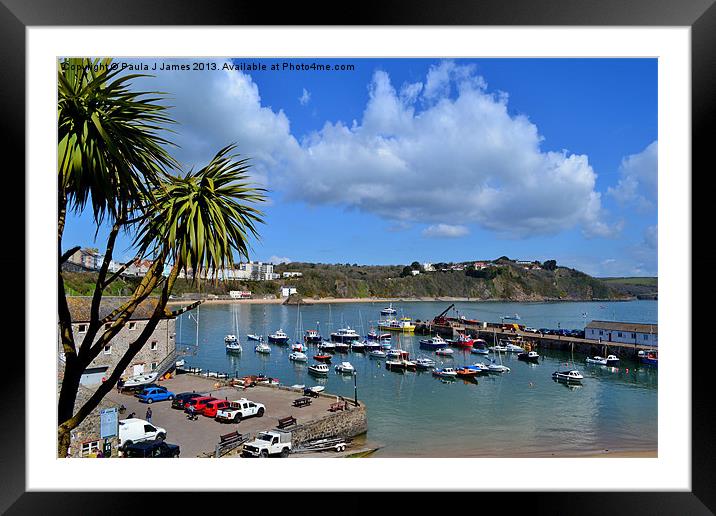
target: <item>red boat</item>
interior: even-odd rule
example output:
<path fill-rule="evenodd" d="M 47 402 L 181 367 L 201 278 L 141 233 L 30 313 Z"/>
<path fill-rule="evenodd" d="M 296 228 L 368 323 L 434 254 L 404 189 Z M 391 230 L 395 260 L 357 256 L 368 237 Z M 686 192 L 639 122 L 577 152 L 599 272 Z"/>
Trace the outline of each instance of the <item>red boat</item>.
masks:
<path fill-rule="evenodd" d="M 476 369 L 460 368 L 456 370 L 457 376 L 463 378 L 472 378 L 476 377 L 479 372 L 480 371 Z"/>
<path fill-rule="evenodd" d="M 457 339 L 450 340 L 448 341 L 451 345 L 455 346 L 466 347 L 472 347 L 475 341 L 470 337 L 465 334 L 459 333 Z"/>
<path fill-rule="evenodd" d="M 319 355 L 314 355 L 314 359 L 321 362 L 330 362 L 332 357 L 330 354 L 317 354 Z"/>

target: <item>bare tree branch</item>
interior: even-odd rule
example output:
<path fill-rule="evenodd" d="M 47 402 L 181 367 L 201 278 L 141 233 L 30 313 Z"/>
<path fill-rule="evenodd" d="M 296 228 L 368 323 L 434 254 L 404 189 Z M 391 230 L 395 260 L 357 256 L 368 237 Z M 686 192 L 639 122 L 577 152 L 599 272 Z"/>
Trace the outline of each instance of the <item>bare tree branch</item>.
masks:
<path fill-rule="evenodd" d="M 191 310 L 204 302 L 203 300 L 199 300 L 178 310 L 174 311 L 171 312 L 171 315 L 175 317 L 184 313 Z"/>
<path fill-rule="evenodd" d="M 60 256 L 59 263 L 61 265 L 65 263 L 74 253 L 81 249 L 81 246 L 76 246 L 70 249 Z"/>

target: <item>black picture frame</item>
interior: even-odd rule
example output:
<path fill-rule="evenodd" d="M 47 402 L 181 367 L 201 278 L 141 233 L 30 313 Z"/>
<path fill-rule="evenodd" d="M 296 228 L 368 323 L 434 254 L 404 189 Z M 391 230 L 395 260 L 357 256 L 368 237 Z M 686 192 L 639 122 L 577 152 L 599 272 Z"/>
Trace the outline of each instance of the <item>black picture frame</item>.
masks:
<path fill-rule="evenodd" d="M 127 25 L 416 25 L 687 26 L 691 28 L 692 69 L 692 137 L 693 169 L 705 167 L 714 128 L 716 97 L 716 11 L 713 0 L 503 0 L 436 2 L 414 1 L 281 3 L 214 0 L 208 4 L 183 0 L 127 0 L 101 4 L 90 0 L 0 0 L 0 101 L 6 134 L 1 144 L 6 155 L 18 157 L 14 171 L 25 171 L 24 152 L 25 120 L 25 29 L 32 26 Z M 714 403 L 709 384 L 709 360 L 692 360 L 692 492 L 503 493 L 497 497 L 479 496 L 481 511 L 523 499 L 531 505 L 531 512 L 557 514 L 711 514 L 716 510 L 714 429 L 710 419 Z M 6 347 L 6 358 L 14 367 L 4 370 L 3 393 L 12 403 L 3 405 L 2 439 L 0 509 L 11 514 L 51 513 L 56 514 L 120 513 L 162 504 L 169 510 L 177 506 L 176 493 L 155 493 L 142 499 L 119 492 L 93 493 L 27 493 L 25 487 L 25 449 L 33 444 L 25 441 L 25 350 L 17 344 L 21 337 Z M 2 313 L 16 313 L 18 304 L 24 307 L 24 278 L 15 273 L 15 292 Z M 6 222 L 8 238 L 24 256 L 25 225 Z M 692 298 L 692 321 L 707 321 L 709 305 Z M 709 188 L 692 189 L 693 207 L 710 206 Z M 16 172 L 5 178 L 3 187 L 25 192 L 23 173 Z M 692 250 L 692 267 L 710 268 L 713 262 L 708 251 L 698 254 Z M 711 217 L 703 218 L 693 208 L 693 229 L 706 230 Z M 187 508 L 194 501 L 205 510 L 201 497 L 182 496 L 181 505 Z M 2 263 L 16 270 L 23 259 L 3 256 Z M 3 203 L 4 221 L 14 221 L 11 204 Z M 689 343 L 692 328 L 687 328 L 684 342 Z M 25 313 L 26 323 L 33 313 Z"/>

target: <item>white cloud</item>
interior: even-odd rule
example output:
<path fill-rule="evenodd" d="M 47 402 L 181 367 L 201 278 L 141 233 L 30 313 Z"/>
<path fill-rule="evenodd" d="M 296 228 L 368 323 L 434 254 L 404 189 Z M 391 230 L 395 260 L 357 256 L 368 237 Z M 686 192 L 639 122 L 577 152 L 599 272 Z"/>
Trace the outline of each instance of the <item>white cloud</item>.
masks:
<path fill-rule="evenodd" d="M 271 263 L 276 265 L 279 264 L 286 263 L 290 263 L 293 261 L 291 258 L 285 257 L 281 257 L 274 255 L 268 259 L 268 263 Z"/>
<path fill-rule="evenodd" d="M 654 249 L 654 250 L 658 249 L 658 225 L 653 225 L 655 226 L 650 226 L 646 228 L 644 236 L 644 242 L 646 246 L 650 249 Z"/>
<path fill-rule="evenodd" d="M 457 238 L 465 236 L 469 233 L 469 229 L 465 226 L 460 225 L 436 224 L 437 225 L 432 225 L 423 230 L 422 235 L 428 238 Z"/>
<path fill-rule="evenodd" d="M 558 232 L 580 226 L 586 236 L 613 236 L 620 227 L 608 225 L 595 184 L 596 176 L 586 155 L 542 151 L 538 128 L 524 116 L 509 114 L 506 93 L 489 93 L 485 81 L 474 73 L 474 68 L 447 61 L 431 68 L 424 82 L 403 85 L 398 93 L 386 72 L 376 71 L 369 86 L 369 98 L 361 119 L 348 126 L 339 121 L 327 121 L 321 129 L 298 141 L 291 132 L 290 122 L 283 112 L 263 105 L 258 88 L 249 75 L 234 71 L 211 74 L 163 74 L 145 85 L 151 89 L 173 92 L 174 116 L 179 122 L 180 159 L 189 165 L 207 160 L 221 146 L 237 140 L 240 152 L 253 158 L 255 177 L 290 200 L 357 209 L 379 215 L 391 223 L 419 223 L 431 225 L 475 224 L 504 235 L 517 237 Z"/>
<path fill-rule="evenodd" d="M 621 177 L 616 187 L 610 187 L 607 192 L 622 204 L 635 203 L 640 209 L 649 209 L 657 203 L 658 181 L 658 142 L 654 141 L 639 153 L 628 156 L 623 159 L 620 168 Z"/>
<path fill-rule="evenodd" d="M 307 105 L 310 100 L 311 96 L 310 92 L 303 88 L 303 90 L 302 94 L 298 99 L 301 105 Z"/>

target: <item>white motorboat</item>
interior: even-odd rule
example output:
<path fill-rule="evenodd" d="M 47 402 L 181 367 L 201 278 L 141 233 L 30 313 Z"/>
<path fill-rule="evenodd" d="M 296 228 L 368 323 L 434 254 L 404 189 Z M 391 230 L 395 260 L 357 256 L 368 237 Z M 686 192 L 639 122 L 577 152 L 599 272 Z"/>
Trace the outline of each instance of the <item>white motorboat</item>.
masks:
<path fill-rule="evenodd" d="M 473 369 L 477 370 L 481 373 L 485 373 L 489 372 L 489 366 L 481 362 L 466 366 L 467 369 Z"/>
<path fill-rule="evenodd" d="M 499 345 L 495 345 L 488 348 L 490 351 L 497 352 L 505 352 L 507 351 L 507 347 L 503 345 L 497 344 Z"/>
<path fill-rule="evenodd" d="M 323 392 L 325 389 L 325 387 L 320 385 L 317 385 L 307 389 L 308 390 L 312 391 L 310 392 L 318 393 Z"/>
<path fill-rule="evenodd" d="M 497 373 L 501 373 L 510 372 L 510 368 L 501 364 L 496 363 L 494 360 L 487 366 L 488 368 L 488 372 Z"/>
<path fill-rule="evenodd" d="M 507 320 L 520 320 L 520 316 L 516 313 L 512 315 L 510 315 L 502 316 L 502 319 Z"/>
<path fill-rule="evenodd" d="M 293 361 L 298 362 L 307 362 L 307 357 L 308 356 L 303 353 L 298 351 L 295 351 L 290 354 L 288 358 Z"/>
<path fill-rule="evenodd" d="M 528 351 L 530 352 L 526 352 L 518 353 L 517 357 L 519 361 L 520 360 L 528 362 L 538 363 L 539 361 L 540 356 L 537 352 L 533 351 Z"/>
<path fill-rule="evenodd" d="M 237 338 L 236 335 L 232 334 L 228 334 L 230 335 L 226 335 L 224 339 L 225 343 L 230 343 L 237 342 Z"/>
<path fill-rule="evenodd" d="M 380 311 L 381 315 L 385 316 L 389 316 L 397 314 L 397 310 L 392 307 L 392 303 L 390 303 L 390 306 L 385 308 Z"/>
<path fill-rule="evenodd" d="M 306 349 L 304 344 L 303 344 L 299 342 L 296 342 L 291 345 L 291 350 L 297 352 L 302 352 Z"/>
<path fill-rule="evenodd" d="M 320 334 L 317 330 L 306 330 L 304 337 L 304 341 L 307 343 L 314 343 L 318 344 L 319 343 L 323 340 Z"/>
<path fill-rule="evenodd" d="M 360 335 L 353 329 L 347 327 L 338 330 L 330 335 L 331 341 L 339 343 L 350 343 L 357 340 L 360 340 Z"/>
<path fill-rule="evenodd" d="M 571 383 L 581 383 L 583 376 L 578 370 L 565 370 L 563 371 L 555 371 L 552 375 L 553 379 L 557 381 Z"/>
<path fill-rule="evenodd" d="M 272 353 L 271 352 L 271 348 L 267 344 L 262 342 L 255 347 L 255 351 L 259 353 L 268 354 Z"/>
<path fill-rule="evenodd" d="M 323 363 L 312 364 L 312 365 L 308 367 L 308 372 L 314 375 L 319 376 L 327 376 L 329 372 L 329 366 Z"/>
<path fill-rule="evenodd" d="M 289 387 L 291 390 L 302 391 L 305 389 L 305 385 L 303 384 L 295 384 Z"/>
<path fill-rule="evenodd" d="M 508 352 L 517 353 L 521 353 L 525 352 L 525 349 L 518 345 L 511 342 L 508 342 L 505 346 L 505 351 Z"/>
<path fill-rule="evenodd" d="M 365 342 L 357 341 L 353 341 L 350 346 L 352 351 L 360 352 L 365 351 L 366 347 L 366 343 Z"/>
<path fill-rule="evenodd" d="M 319 350 L 324 351 L 334 351 L 335 349 L 335 344 L 331 342 L 323 340 L 318 346 Z"/>
<path fill-rule="evenodd" d="M 599 356 L 589 357 L 586 359 L 586 363 L 591 364 L 609 366 L 613 367 L 618 366 L 620 361 L 618 357 L 610 354 L 606 358 Z"/>
<path fill-rule="evenodd" d="M 355 369 L 350 362 L 340 362 L 342 363 L 335 366 L 335 370 L 340 373 L 352 374 L 355 370 Z"/>
<path fill-rule="evenodd" d="M 334 345 L 334 350 L 337 352 L 343 353 L 347 353 L 351 347 L 351 344 L 350 344 L 346 342 L 336 342 Z"/>
<path fill-rule="evenodd" d="M 257 341 L 263 341 L 263 336 L 255 335 L 257 334 L 247 334 L 247 338 L 248 340 Z"/>
<path fill-rule="evenodd" d="M 380 359 L 385 359 L 387 355 L 385 351 L 379 350 L 370 350 L 368 354 L 370 357 Z"/>
<path fill-rule="evenodd" d="M 276 333 L 268 335 L 268 341 L 272 343 L 279 344 L 287 344 L 289 341 L 289 337 L 281 328 Z"/>
<path fill-rule="evenodd" d="M 450 348 L 440 348 L 435 350 L 435 354 L 437 355 L 444 356 L 451 356 L 454 354 L 454 350 Z"/>
<path fill-rule="evenodd" d="M 437 377 L 446 378 L 455 378 L 457 377 L 457 373 L 454 368 L 450 367 L 444 367 L 446 368 L 437 369 L 433 371 L 433 375 Z"/>
<path fill-rule="evenodd" d="M 415 363 L 418 369 L 427 369 L 434 368 L 436 364 L 435 361 L 429 358 L 424 357 L 420 357 L 415 360 Z"/>
<path fill-rule="evenodd" d="M 122 388 L 128 388 L 137 387 L 149 384 L 154 382 L 158 377 L 158 373 L 154 373 L 142 374 L 133 376 L 127 379 L 124 384 Z"/>
<path fill-rule="evenodd" d="M 433 349 L 437 349 L 447 347 L 448 345 L 447 341 L 439 335 L 435 335 L 435 336 L 429 339 L 422 339 L 419 341 L 420 347 L 424 348 Z"/>
<path fill-rule="evenodd" d="M 175 367 L 177 368 L 181 368 L 185 365 L 185 361 L 184 359 L 180 359 L 175 362 Z"/>
<path fill-rule="evenodd" d="M 471 349 L 471 353 L 476 354 L 485 355 L 489 355 L 489 350 L 487 346 L 485 341 L 481 339 L 477 339 L 473 342 L 473 346 Z"/>
<path fill-rule="evenodd" d="M 242 347 L 240 343 L 236 341 L 232 341 L 234 342 L 227 342 L 225 346 L 227 352 L 238 352 L 238 353 L 242 352 Z"/>

